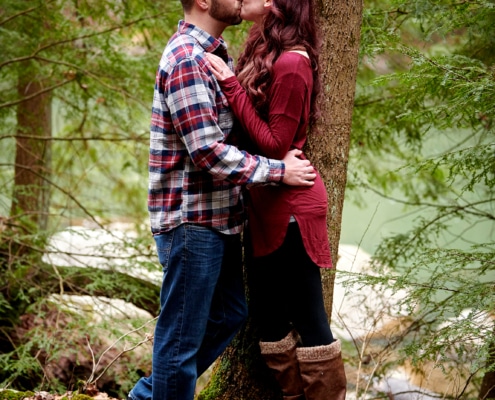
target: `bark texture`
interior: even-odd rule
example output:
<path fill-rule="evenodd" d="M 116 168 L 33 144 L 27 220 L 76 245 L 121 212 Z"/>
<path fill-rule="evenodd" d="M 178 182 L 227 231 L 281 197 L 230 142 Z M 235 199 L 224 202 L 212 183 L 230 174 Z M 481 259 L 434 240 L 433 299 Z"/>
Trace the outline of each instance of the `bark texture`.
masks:
<path fill-rule="evenodd" d="M 347 180 L 347 169 L 352 119 L 358 63 L 358 58 L 363 5 L 362 0 L 351 0 L 344 2 L 333 0 L 317 0 L 317 5 L 321 31 L 324 39 L 322 52 L 320 57 L 323 85 L 323 95 L 320 103 L 321 115 L 317 127 L 317 133 L 311 135 L 307 145 L 306 153 L 323 178 L 327 190 L 328 200 L 328 217 L 327 224 L 333 262 L 335 268 L 338 258 L 338 250 L 341 228 L 343 205 Z M 330 271 L 324 271 L 322 277 L 325 293 L 325 304 L 327 312 L 330 318 L 333 302 L 333 289 L 335 274 Z"/>
<path fill-rule="evenodd" d="M 49 93 L 43 91 L 43 82 L 37 79 L 35 69 L 31 67 L 30 62 L 25 62 L 19 70 L 18 87 L 18 94 L 20 99 L 24 99 L 17 107 L 17 130 L 14 186 L 11 209 L 11 217 L 20 217 L 25 221 L 21 225 L 31 231 L 45 230 L 47 221 L 49 201 L 47 179 L 50 174 L 51 152 L 51 97 Z"/>

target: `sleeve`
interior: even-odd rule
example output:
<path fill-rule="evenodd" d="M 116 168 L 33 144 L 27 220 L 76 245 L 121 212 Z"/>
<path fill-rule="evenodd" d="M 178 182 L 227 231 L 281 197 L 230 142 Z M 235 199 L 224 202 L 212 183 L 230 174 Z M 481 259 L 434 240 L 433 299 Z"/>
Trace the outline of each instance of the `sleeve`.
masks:
<path fill-rule="evenodd" d="M 221 87 L 231 106 L 235 115 L 239 120 L 243 128 L 265 156 L 278 159 L 283 158 L 290 149 L 299 126 L 300 120 L 304 107 L 306 89 L 306 81 L 299 71 L 298 67 L 286 69 L 282 68 L 275 70 L 274 79 L 271 90 L 271 96 L 269 108 L 269 122 L 264 121 L 257 113 L 247 94 L 235 77 L 229 78 L 221 83 Z"/>
<path fill-rule="evenodd" d="M 276 182 L 282 182 L 285 167 L 282 161 L 268 159 L 264 157 L 254 156 L 240 150 L 234 146 L 225 143 L 225 136 L 218 122 L 218 110 L 215 100 L 215 90 L 210 86 L 211 78 L 201 69 L 196 60 L 187 58 L 176 66 L 165 82 L 166 101 L 175 130 L 184 144 L 194 164 L 199 168 L 205 170 L 220 179 L 225 179 L 237 184 Z"/>

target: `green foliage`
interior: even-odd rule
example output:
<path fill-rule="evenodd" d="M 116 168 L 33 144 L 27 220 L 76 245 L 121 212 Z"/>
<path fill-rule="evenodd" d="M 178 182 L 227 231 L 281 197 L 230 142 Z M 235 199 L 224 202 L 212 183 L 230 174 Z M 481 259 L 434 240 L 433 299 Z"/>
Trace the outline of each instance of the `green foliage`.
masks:
<path fill-rule="evenodd" d="M 64 335 L 50 336 L 41 320 L 48 315 L 47 304 L 54 308 L 52 295 L 89 295 L 109 301 L 111 297 L 129 301 L 152 313 L 156 312 L 159 287 L 147 274 L 159 271 L 145 218 L 149 115 L 155 72 L 162 50 L 181 16 L 180 2 L 139 0 L 121 2 L 85 0 L 17 1 L 0 0 L 0 223 L 0 273 L 5 279 L 0 290 L 0 384 L 29 389 L 43 382 L 47 388 L 66 389 L 57 379 L 43 381 L 49 362 L 74 355 L 67 343 L 78 349 L 83 336 L 94 346 L 103 337 L 116 339 L 139 328 L 144 322 L 132 317 L 122 325 L 111 318 L 95 323 L 96 309 L 75 306 L 58 302 Z M 404 205 L 404 211 L 416 216 L 413 227 L 385 238 L 374 254 L 376 267 L 383 275 L 365 278 L 360 284 L 409 293 L 398 307 L 409 313 L 409 323 L 402 338 L 387 345 L 398 348 L 405 359 L 413 360 L 420 369 L 421 362 L 432 361 L 452 375 L 460 365 L 471 364 L 463 379 L 478 384 L 484 372 L 495 368 L 486 361 L 494 346 L 493 313 L 495 307 L 494 234 L 495 127 L 495 7 L 493 1 L 370 0 L 365 2 L 359 75 L 354 115 L 348 191 L 349 197 L 361 203 L 360 193 L 365 189 Z M 26 97 L 17 91 L 17 80 L 23 70 L 42 81 L 52 100 L 52 129 L 43 140 L 51 140 L 49 231 L 43 233 L 25 229 L 31 220 L 24 214 L 15 219 L 9 217 L 14 181 L 18 106 Z M 46 246 L 53 234 L 68 226 L 84 223 L 117 241 L 101 241 L 91 250 L 102 270 L 96 270 L 92 261 L 79 262 L 77 245 L 68 252 Z M 233 57 L 237 56 L 249 23 L 224 32 Z M 120 238 L 109 223 L 116 220 L 129 222 L 136 235 Z M 119 375 L 122 396 L 138 378 L 138 368 L 127 368 L 129 375 Z M 26 335 L 18 335 L 21 317 L 35 318 L 39 324 Z M 93 236 L 83 232 L 71 236 L 73 244 L 87 243 Z M 122 341 L 124 347 L 138 345 L 143 336 L 137 335 Z M 384 360 L 377 373 L 392 367 L 397 360 Z M 45 256 L 63 256 L 63 267 Z M 475 230 L 487 233 L 481 241 L 472 234 Z"/>
<path fill-rule="evenodd" d="M 125 299 L 155 313 L 158 307 L 157 282 L 147 282 L 149 272 L 160 271 L 155 262 L 149 231 L 144 222 L 146 218 L 146 189 L 149 113 L 156 67 L 167 38 L 175 29 L 181 7 L 178 1 L 133 0 L 124 2 L 55 0 L 51 1 L 30 0 L 21 2 L 0 1 L 0 198 L 0 272 L 2 276 L 0 291 L 0 386 L 30 389 L 42 384 L 55 390 L 68 388 L 46 370 L 51 363 L 73 357 L 77 348 L 89 345 L 69 340 L 69 336 L 51 335 L 42 322 L 46 301 L 54 302 L 53 293 L 60 296 L 89 295 Z M 25 93 L 18 90 L 18 79 L 26 72 L 42 85 L 42 91 L 32 94 L 50 93 L 52 129 L 40 139 L 52 141 L 48 178 L 51 196 L 50 208 L 45 211 L 41 205 L 28 213 L 14 216 L 9 215 L 14 187 L 16 141 L 31 134 L 17 130 L 18 105 L 27 100 Z M 63 332 L 86 332 L 95 345 L 99 337 L 118 337 L 127 331 L 137 329 L 140 319 L 135 317 L 130 324 L 123 325 L 113 317 L 98 323 L 93 320 L 95 312 L 86 307 L 59 326 Z M 100 230 L 70 236 L 69 248 L 52 248 L 53 234 L 70 225 L 84 223 Z M 124 238 L 106 223 L 118 219 L 133 227 L 133 236 Z M 49 214 L 47 232 L 36 229 L 29 216 L 37 213 Z M 93 232 L 99 233 L 99 242 L 89 249 L 89 256 L 79 262 L 79 246 L 96 241 Z M 128 377 L 120 376 L 120 387 L 126 391 L 136 379 L 137 369 L 128 371 Z M 90 269 L 96 262 L 107 271 Z M 59 301 L 60 316 L 68 312 Z M 80 328 L 91 327 L 93 334 Z M 22 189 L 29 193 L 29 185 Z"/>
<path fill-rule="evenodd" d="M 23 100 L 23 94 L 17 92 L 16 82 L 19 69 L 28 65 L 54 99 L 52 110 L 54 145 L 52 158 L 53 194 L 53 213 L 68 218 L 86 218 L 90 215 L 131 217 L 143 219 L 145 210 L 137 205 L 135 193 L 146 193 L 143 181 L 139 179 L 146 171 L 148 117 L 155 72 L 159 55 L 171 30 L 169 20 L 175 16 L 178 9 L 178 3 L 157 3 L 144 0 L 120 3 L 108 1 L 99 2 L 93 1 L 76 2 L 62 0 L 45 2 L 7 2 L 2 3 L 0 72 L 2 91 L 0 102 L 1 118 L 0 141 L 2 149 L 11 149 L 15 130 L 15 105 Z M 0 169 L 5 214 L 9 206 L 7 200 L 11 185 L 14 151 L 8 151 Z M 101 189 L 110 203 L 122 204 L 121 209 L 102 205 L 97 194 Z M 128 181 L 123 182 L 122 171 L 129 171 Z M 59 221 L 55 217 L 52 226 Z M 125 195 L 128 188 L 131 195 Z"/>
<path fill-rule="evenodd" d="M 495 368 L 488 360 L 495 342 L 494 322 L 495 294 L 493 283 L 495 279 L 495 239 L 493 206 L 495 198 L 495 6 L 493 1 L 418 1 L 368 2 L 362 29 L 361 65 L 357 89 L 349 172 L 349 194 L 361 202 L 359 193 L 362 189 L 371 190 L 387 199 L 404 204 L 404 211 L 416 217 L 411 228 L 385 237 L 375 252 L 373 268 L 381 272 L 382 277 L 365 277 L 364 282 L 407 291 L 407 297 L 397 306 L 408 311 L 412 321 L 402 340 L 393 344 L 403 352 L 404 358 L 418 365 L 430 361 L 442 368 L 447 376 L 464 366 L 471 366 L 463 377 L 465 383 L 480 382 L 485 371 Z M 486 233 L 473 236 L 474 231 Z M 477 395 L 468 391 L 468 397 Z"/>
<path fill-rule="evenodd" d="M 20 400 L 34 396 L 34 392 L 29 391 L 23 392 L 19 392 L 11 390 L 2 390 L 4 391 L 0 391 L 0 400 Z"/>
<path fill-rule="evenodd" d="M 148 342 L 141 317 L 127 315 L 130 302 L 154 316 L 158 309 L 160 272 L 147 222 L 146 198 L 149 118 L 156 70 L 163 49 L 183 15 L 179 0 L 133 0 L 124 2 L 87 0 L 12 1 L 0 0 L 0 172 L 0 273 L 3 279 L 0 288 L 0 385 L 19 389 L 41 387 L 60 391 L 74 378 L 69 376 L 64 382 L 48 372 L 54 363 L 74 358 L 76 349 L 98 346 L 101 338 L 126 338 L 118 341 L 108 354 Z M 42 83 L 42 90 L 32 96 L 49 93 L 51 101 L 51 130 L 44 133 L 40 140 L 51 141 L 51 155 L 46 158 L 47 181 L 50 192 L 50 207 L 29 210 L 24 214 L 10 215 L 15 175 L 19 173 L 19 165 L 15 165 L 16 143 L 32 134 L 18 130 L 18 105 L 30 98 L 18 90 L 18 81 L 26 72 L 35 81 Z M 147 355 L 129 361 L 126 351 L 97 383 L 121 398 L 151 366 Z M 52 335 L 43 322 L 48 304 L 52 313 L 65 322 L 55 326 L 61 331 Z M 234 55 L 243 39 L 234 30 L 228 29 L 224 35 Z M 75 362 L 70 370 L 82 380 L 89 379 L 90 366 Z M 48 214 L 48 231 L 41 231 L 31 218 L 33 214 Z M 89 297 L 94 299 L 94 306 L 76 303 Z M 29 195 L 30 185 L 15 189 Z M 110 316 L 99 315 L 105 303 Z M 128 302 L 124 306 L 111 303 L 117 299 Z M 112 376 L 115 382 L 105 383 L 105 376 Z M 122 368 L 121 364 L 126 362 L 134 366 Z M 102 365 L 107 366 L 110 361 L 104 357 Z M 80 230 L 66 227 L 84 225 Z M 89 341 L 77 342 L 86 336 Z"/>

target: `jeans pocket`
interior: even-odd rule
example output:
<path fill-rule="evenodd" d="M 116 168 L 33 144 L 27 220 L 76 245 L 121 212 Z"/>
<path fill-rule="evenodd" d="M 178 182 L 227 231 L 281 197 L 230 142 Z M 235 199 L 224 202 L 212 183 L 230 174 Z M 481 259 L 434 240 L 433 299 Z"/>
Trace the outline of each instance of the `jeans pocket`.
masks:
<path fill-rule="evenodd" d="M 160 264 L 162 265 L 162 269 L 164 273 L 167 271 L 169 263 L 170 256 L 172 248 L 172 244 L 175 230 L 154 236 L 155 241 L 157 249 L 157 252 Z"/>

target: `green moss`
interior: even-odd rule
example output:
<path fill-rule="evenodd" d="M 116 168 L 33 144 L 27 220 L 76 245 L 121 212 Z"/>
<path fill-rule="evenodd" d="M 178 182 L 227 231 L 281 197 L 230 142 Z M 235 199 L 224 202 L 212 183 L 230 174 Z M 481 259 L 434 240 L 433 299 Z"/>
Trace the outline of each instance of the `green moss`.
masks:
<path fill-rule="evenodd" d="M 28 397 L 32 397 L 36 394 L 35 393 L 30 391 L 23 392 L 11 390 L 4 390 L 0 391 L 0 400 L 21 400 Z"/>
<path fill-rule="evenodd" d="M 212 376 L 212 377 L 208 383 L 208 385 L 198 394 L 197 399 L 198 400 L 211 400 L 217 398 L 221 391 L 219 379 L 218 379 L 216 374 Z"/>
<path fill-rule="evenodd" d="M 93 398 L 87 395 L 83 394 L 77 394 L 72 397 L 72 400 L 93 400 Z"/>
<path fill-rule="evenodd" d="M 226 368 L 224 364 L 229 363 L 222 360 L 219 366 L 216 368 L 211 376 L 209 381 L 205 388 L 199 393 L 196 400 L 213 400 L 217 398 L 222 391 L 222 385 L 221 376 L 224 375 L 220 372 Z"/>

